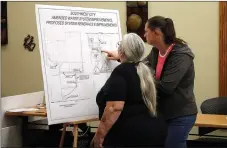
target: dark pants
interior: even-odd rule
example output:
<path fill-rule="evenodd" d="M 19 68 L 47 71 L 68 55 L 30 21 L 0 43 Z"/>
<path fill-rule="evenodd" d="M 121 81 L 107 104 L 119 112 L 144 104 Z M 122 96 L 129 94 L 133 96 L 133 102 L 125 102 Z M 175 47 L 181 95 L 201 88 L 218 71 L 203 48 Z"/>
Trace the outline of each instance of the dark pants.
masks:
<path fill-rule="evenodd" d="M 169 120 L 167 121 L 168 127 L 168 133 L 165 144 L 165 148 L 187 148 L 187 140 L 189 133 L 193 126 L 196 120 L 196 115 L 189 115 L 191 116 L 186 116 L 174 119 Z"/>

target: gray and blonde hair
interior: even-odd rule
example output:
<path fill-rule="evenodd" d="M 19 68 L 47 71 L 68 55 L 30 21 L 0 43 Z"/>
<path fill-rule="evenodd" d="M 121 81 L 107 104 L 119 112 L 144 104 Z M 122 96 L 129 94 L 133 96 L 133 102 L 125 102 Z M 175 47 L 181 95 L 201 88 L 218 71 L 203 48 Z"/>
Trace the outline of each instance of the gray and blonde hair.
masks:
<path fill-rule="evenodd" d="M 143 97 L 143 99 L 145 103 L 149 110 L 150 110 L 151 114 L 156 115 L 156 90 L 153 77 L 151 70 L 147 65 L 142 62 L 141 62 L 145 52 L 145 45 L 143 41 L 137 34 L 133 33 L 129 33 L 129 34 L 124 35 L 122 40 L 120 43 L 119 48 L 120 52 L 124 54 L 124 61 L 122 62 L 131 62 L 138 63 L 136 67 L 137 68 L 137 72 L 139 76 L 140 80 L 141 90 Z"/>

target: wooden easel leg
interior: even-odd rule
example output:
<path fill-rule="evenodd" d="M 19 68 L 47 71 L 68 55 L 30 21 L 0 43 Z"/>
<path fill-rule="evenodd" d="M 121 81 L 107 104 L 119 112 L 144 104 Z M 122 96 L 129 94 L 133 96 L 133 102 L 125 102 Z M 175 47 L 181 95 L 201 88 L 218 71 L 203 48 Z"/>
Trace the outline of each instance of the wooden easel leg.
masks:
<path fill-rule="evenodd" d="M 76 124 L 75 123 L 73 132 L 74 138 L 73 147 L 76 148 L 77 148 L 78 132 L 78 125 Z"/>
<path fill-rule="evenodd" d="M 66 130 L 67 124 L 63 124 L 63 129 L 60 142 L 59 147 L 59 148 L 63 148 L 64 141 Z"/>

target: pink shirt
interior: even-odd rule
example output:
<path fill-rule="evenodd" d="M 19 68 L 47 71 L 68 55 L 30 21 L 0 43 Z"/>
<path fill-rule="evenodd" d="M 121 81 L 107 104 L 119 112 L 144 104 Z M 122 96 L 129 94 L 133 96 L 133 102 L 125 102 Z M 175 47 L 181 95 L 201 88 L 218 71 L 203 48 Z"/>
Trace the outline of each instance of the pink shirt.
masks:
<path fill-rule="evenodd" d="M 157 66 L 156 67 L 156 79 L 159 80 L 160 80 L 161 75 L 164 64 L 167 57 L 169 53 L 172 49 L 174 45 L 175 44 L 171 44 L 171 45 L 166 52 L 165 55 L 162 56 L 159 51 Z"/>

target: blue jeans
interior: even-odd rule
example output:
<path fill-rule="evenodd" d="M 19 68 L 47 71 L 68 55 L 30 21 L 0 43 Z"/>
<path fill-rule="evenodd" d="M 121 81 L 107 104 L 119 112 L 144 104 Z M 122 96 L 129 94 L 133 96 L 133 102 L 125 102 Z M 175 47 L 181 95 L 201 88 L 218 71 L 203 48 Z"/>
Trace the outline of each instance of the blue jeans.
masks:
<path fill-rule="evenodd" d="M 181 118 L 172 119 L 167 121 L 168 127 L 168 133 L 165 144 L 165 148 L 187 148 L 187 140 L 189 133 L 193 126 L 196 120 L 196 115 L 188 115 L 190 116 L 179 117 Z"/>

